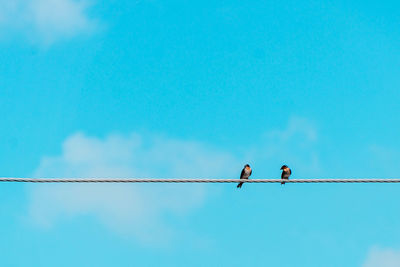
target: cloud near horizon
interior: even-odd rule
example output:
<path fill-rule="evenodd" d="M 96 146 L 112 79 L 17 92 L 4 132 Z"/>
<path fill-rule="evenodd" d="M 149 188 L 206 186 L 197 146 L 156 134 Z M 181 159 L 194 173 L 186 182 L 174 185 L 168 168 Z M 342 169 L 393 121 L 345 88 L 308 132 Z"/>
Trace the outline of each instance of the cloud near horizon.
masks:
<path fill-rule="evenodd" d="M 374 248 L 371 248 L 363 265 L 361 266 L 366 267 L 396 267 L 400 266 L 400 250 L 396 250 L 389 248 L 384 248 L 386 249 L 376 247 L 372 247 Z"/>

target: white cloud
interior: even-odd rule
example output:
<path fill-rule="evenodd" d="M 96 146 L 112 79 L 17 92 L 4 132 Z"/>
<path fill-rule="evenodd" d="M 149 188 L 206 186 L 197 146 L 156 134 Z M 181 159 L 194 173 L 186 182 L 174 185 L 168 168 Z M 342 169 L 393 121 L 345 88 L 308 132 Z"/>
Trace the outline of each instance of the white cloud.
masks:
<path fill-rule="evenodd" d="M 369 252 L 367 258 L 362 266 L 365 267 L 399 267 L 400 265 L 400 250 L 389 249 L 385 249 L 374 247 Z"/>
<path fill-rule="evenodd" d="M 115 134 L 102 138 L 91 137 L 81 133 L 76 133 L 67 138 L 63 144 L 61 155 L 42 158 L 40 165 L 34 173 L 35 177 L 156 177 L 164 178 L 173 177 L 189 178 L 202 177 L 226 178 L 237 177 L 245 161 L 229 152 L 221 150 L 201 142 L 177 140 L 161 136 L 146 136 L 135 134 L 124 136 Z M 30 189 L 31 195 L 29 213 L 35 223 L 44 227 L 50 227 L 67 217 L 86 216 L 94 216 L 108 228 L 124 235 L 131 235 L 143 242 L 153 244 L 169 240 L 174 231 L 173 227 L 167 223 L 165 216 L 178 218 L 203 204 L 211 188 L 204 185 L 164 184 L 50 184 L 46 185 L 32 185 Z M 287 163 L 294 167 L 297 175 L 307 175 L 319 168 L 318 156 L 314 147 L 317 137 L 315 127 L 305 119 L 292 118 L 284 129 L 271 131 L 262 138 L 257 146 L 245 148 L 252 151 L 243 158 L 248 158 L 250 163 L 255 163 L 255 170 L 263 169 L 266 162 L 278 171 L 282 163 Z"/>
<path fill-rule="evenodd" d="M 57 41 L 70 38 L 84 34 L 90 34 L 98 28 L 98 21 L 88 16 L 87 11 L 90 6 L 88 1 L 82 0 L 30 0 L 26 1 L 18 0 L 13 1 L 5 0 L 0 0 L 0 34 L 4 39 L 7 36 L 16 36 L 21 35 L 31 39 L 34 42 L 46 45 L 50 45 Z"/>
<path fill-rule="evenodd" d="M 149 185 L 127 184 L 70 184 L 52 185 L 31 185 L 30 217 L 38 224 L 44 227 L 50 227 L 57 221 L 63 218 L 81 215 L 95 216 L 107 227 L 124 235 L 133 235 L 142 242 L 157 243 L 169 240 L 172 229 L 162 217 L 167 216 L 178 216 L 186 213 L 202 204 L 205 199 L 205 185 L 183 185 L 153 184 Z M 80 132 L 71 136 L 64 142 L 61 156 L 43 158 L 40 165 L 35 173 L 36 177 L 190 177 L 195 174 L 201 177 L 216 177 L 236 175 L 237 169 L 241 167 L 240 163 L 227 153 L 198 142 L 176 140 L 163 137 L 145 137 L 135 134 L 129 136 L 111 135 L 103 139 L 86 136 Z"/>

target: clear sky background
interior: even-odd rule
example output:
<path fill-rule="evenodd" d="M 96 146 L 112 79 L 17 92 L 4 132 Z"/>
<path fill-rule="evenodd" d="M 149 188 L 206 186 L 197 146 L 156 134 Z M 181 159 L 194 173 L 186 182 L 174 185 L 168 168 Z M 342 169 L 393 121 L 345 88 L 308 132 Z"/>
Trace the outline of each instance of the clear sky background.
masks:
<path fill-rule="evenodd" d="M 0 0 L 0 177 L 167 177 L 238 178 L 244 163 L 253 166 L 253 178 L 279 178 L 281 164 L 288 164 L 293 170 L 292 178 L 399 178 L 400 148 L 400 26 L 398 1 L 179 1 L 141 0 L 136 1 L 60 0 Z M 232 184 L 195 185 L 94 185 L 38 185 L 2 183 L 0 187 L 0 241 L 1 261 L 4 266 L 344 266 L 383 267 L 400 266 L 400 184 L 245 184 L 240 191 Z"/>

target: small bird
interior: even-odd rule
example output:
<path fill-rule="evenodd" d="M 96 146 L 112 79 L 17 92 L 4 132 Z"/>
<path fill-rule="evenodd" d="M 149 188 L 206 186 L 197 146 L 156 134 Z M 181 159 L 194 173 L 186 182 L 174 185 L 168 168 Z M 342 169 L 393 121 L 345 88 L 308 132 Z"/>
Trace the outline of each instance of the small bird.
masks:
<path fill-rule="evenodd" d="M 291 170 L 287 165 L 283 165 L 281 168 L 282 172 L 281 177 L 282 180 L 288 180 L 291 174 Z M 286 183 L 282 181 L 281 184 L 285 184 Z"/>
<path fill-rule="evenodd" d="M 250 166 L 248 165 L 250 164 L 246 164 L 243 169 L 240 176 L 240 179 L 249 179 L 250 175 L 251 177 L 252 171 L 252 170 Z M 240 182 L 237 186 L 237 188 L 241 188 L 243 184 L 243 182 Z"/>

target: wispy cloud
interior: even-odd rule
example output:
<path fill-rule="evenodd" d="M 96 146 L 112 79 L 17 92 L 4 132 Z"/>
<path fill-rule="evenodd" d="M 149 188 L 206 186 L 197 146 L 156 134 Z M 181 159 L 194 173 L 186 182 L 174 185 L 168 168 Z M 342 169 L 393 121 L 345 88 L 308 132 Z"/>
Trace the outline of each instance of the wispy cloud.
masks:
<path fill-rule="evenodd" d="M 374 169 L 377 173 L 377 174 L 394 177 L 397 175 L 397 170 L 392 166 L 398 166 L 400 162 L 399 160 L 400 156 L 399 151 L 391 147 L 384 146 L 375 144 L 369 146 L 367 151 L 370 157 L 370 167 Z"/>
<path fill-rule="evenodd" d="M 177 140 L 158 136 L 146 137 L 135 134 L 127 136 L 111 135 L 103 139 L 87 136 L 81 132 L 71 136 L 64 142 L 61 156 L 43 158 L 40 165 L 36 171 L 34 176 L 57 177 L 188 177 L 194 174 L 205 177 L 229 176 L 234 174 L 241 165 L 234 157 L 227 153 L 199 142 Z M 144 243 L 159 243 L 169 239 L 172 229 L 163 218 L 163 216 L 176 216 L 186 213 L 202 204 L 205 199 L 206 192 L 203 185 L 151 185 L 151 191 L 148 185 L 113 184 L 69 185 L 64 184 L 59 186 L 51 185 L 35 186 L 31 188 L 30 214 L 32 219 L 38 224 L 45 227 L 49 227 L 65 216 L 94 215 L 109 228 L 124 235 L 132 235 Z"/>
<path fill-rule="evenodd" d="M 300 173 L 304 175 L 312 175 L 319 174 L 321 169 L 319 156 L 317 147 L 318 143 L 318 133 L 315 125 L 308 119 L 300 117 L 293 117 L 289 119 L 288 123 L 281 128 L 268 131 L 264 134 L 260 142 L 260 145 L 255 148 L 255 157 L 263 160 L 277 166 L 280 164 L 285 163 L 294 168 L 296 174 Z"/>
<path fill-rule="evenodd" d="M 400 266 L 400 250 L 377 248 L 379 247 L 375 247 L 370 250 L 366 259 L 363 265 L 361 266 L 366 267 L 396 267 Z"/>
<path fill-rule="evenodd" d="M 158 177 L 164 178 L 173 177 L 189 178 L 204 177 L 218 178 L 238 177 L 240 170 L 245 162 L 242 158 L 247 158 L 255 162 L 266 162 L 278 170 L 282 163 L 295 164 L 297 173 L 309 174 L 318 169 L 318 156 L 313 147 L 317 139 L 317 133 L 313 125 L 308 120 L 294 117 L 283 129 L 270 131 L 260 140 L 259 144 L 250 149 L 251 155 L 235 155 L 229 150 L 223 150 L 203 142 L 179 140 L 163 136 L 131 134 L 126 136 L 116 134 L 101 138 L 92 137 L 81 133 L 73 134 L 63 142 L 61 155 L 42 158 L 40 165 L 34 173 L 36 177 Z M 145 243 L 158 243 L 169 240 L 174 230 L 163 217 L 178 217 L 195 209 L 204 203 L 210 188 L 203 185 L 170 185 L 92 184 L 88 185 L 78 184 L 73 185 L 63 184 L 61 185 L 37 185 L 30 187 L 31 196 L 29 210 L 31 219 L 40 226 L 49 227 L 66 217 L 85 216 L 96 216 L 107 228 L 124 235 L 130 235 Z"/>
<path fill-rule="evenodd" d="M 84 0 L 30 0 L 26 1 L 18 0 L 12 1 L 0 0 L 0 35 L 3 39 L 12 36 L 21 36 L 39 44 L 48 46 L 58 41 L 92 33 L 98 28 L 99 22 L 88 15 L 88 10 L 90 6 L 89 2 Z"/>

